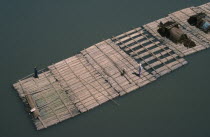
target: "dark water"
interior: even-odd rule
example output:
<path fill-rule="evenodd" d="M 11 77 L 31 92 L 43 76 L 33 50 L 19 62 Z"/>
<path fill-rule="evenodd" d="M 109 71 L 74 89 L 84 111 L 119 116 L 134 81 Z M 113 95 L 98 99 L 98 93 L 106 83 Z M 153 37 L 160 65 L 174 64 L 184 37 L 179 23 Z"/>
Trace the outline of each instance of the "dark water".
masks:
<path fill-rule="evenodd" d="M 1 0 L 0 3 L 0 93 L 0 137 L 84 137 L 106 137 L 110 136 L 117 137 L 139 136 L 146 137 L 210 137 L 210 89 L 209 85 L 210 77 L 210 50 L 203 51 L 187 58 L 189 64 L 171 74 L 165 76 L 153 83 L 123 97 L 116 99 L 120 106 L 116 106 L 111 101 L 89 112 L 63 122 L 57 125 L 41 131 L 36 131 L 18 96 L 11 86 L 15 81 L 31 73 L 34 66 L 43 68 L 53 63 L 78 53 L 79 51 L 105 39 L 129 30 L 133 27 L 137 27 L 162 17 L 171 12 L 187 7 L 200 5 L 209 2 L 208 0 L 160 0 L 156 1 L 152 0 L 102 0 L 90 0 L 86 1 L 66 0 L 61 1 L 53 0 L 38 0 L 34 1 L 26 0 Z"/>

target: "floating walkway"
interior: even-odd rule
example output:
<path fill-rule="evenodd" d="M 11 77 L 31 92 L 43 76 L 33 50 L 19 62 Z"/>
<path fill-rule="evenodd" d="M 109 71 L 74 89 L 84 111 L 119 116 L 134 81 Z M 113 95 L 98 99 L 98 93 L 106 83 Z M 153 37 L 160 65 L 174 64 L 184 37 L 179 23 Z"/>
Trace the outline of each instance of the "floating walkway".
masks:
<path fill-rule="evenodd" d="M 46 69 L 39 71 L 39 78 L 34 78 L 32 74 L 20 80 L 13 85 L 16 90 L 23 101 L 33 114 L 32 118 L 37 129 L 38 130 L 48 127 L 87 111 L 96 107 L 110 100 L 117 105 L 119 104 L 113 100 L 115 98 L 131 92 L 148 84 L 154 81 L 160 77 L 188 63 L 183 57 L 208 48 L 210 47 L 210 34 L 206 33 L 195 27 L 188 24 L 187 19 L 191 16 L 201 12 L 206 13 L 209 18 L 210 16 L 210 3 L 208 3 L 197 7 L 191 7 L 170 14 L 166 17 L 147 24 L 129 31 L 117 36 L 94 45 L 82 51 L 76 55 L 49 66 Z M 161 36 L 157 31 L 160 21 L 165 22 L 170 21 L 174 21 L 178 22 L 182 31 L 186 34 L 195 42 L 197 46 L 192 48 L 187 48 L 182 45 L 184 44 L 176 44 L 168 39 Z M 140 78 L 139 75 L 139 63 L 141 63 L 143 68 Z"/>

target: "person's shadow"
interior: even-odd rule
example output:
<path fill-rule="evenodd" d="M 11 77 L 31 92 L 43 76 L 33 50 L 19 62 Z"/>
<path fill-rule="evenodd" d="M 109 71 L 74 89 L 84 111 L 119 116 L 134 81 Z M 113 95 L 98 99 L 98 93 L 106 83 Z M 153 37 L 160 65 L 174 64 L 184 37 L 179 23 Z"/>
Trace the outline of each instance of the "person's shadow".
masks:
<path fill-rule="evenodd" d="M 135 72 L 131 73 L 137 76 L 139 76 L 139 74 Z"/>

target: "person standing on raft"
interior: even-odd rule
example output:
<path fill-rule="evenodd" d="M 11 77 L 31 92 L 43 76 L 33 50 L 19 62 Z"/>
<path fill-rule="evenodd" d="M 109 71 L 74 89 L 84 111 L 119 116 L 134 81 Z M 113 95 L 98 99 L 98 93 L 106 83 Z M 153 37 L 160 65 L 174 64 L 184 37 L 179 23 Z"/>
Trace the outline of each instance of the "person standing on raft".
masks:
<path fill-rule="evenodd" d="M 139 77 L 141 77 L 142 72 L 143 68 L 141 62 L 139 65 Z"/>

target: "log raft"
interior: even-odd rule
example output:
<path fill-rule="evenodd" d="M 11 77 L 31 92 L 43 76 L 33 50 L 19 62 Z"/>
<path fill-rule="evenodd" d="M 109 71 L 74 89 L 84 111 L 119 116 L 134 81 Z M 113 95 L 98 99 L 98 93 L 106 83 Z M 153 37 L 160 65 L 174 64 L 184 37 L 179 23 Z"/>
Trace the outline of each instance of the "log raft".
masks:
<path fill-rule="evenodd" d="M 210 47 L 210 34 L 202 32 L 201 30 L 187 23 L 187 19 L 191 16 L 201 12 L 205 13 L 210 19 L 210 3 L 208 3 L 200 6 L 187 8 L 170 14 L 168 16 L 129 31 L 98 43 L 82 51 L 76 55 L 49 66 L 45 69 L 39 71 L 38 78 L 33 77 L 33 74 L 17 81 L 13 86 L 14 87 L 32 115 L 33 122 L 38 130 L 46 128 L 90 110 L 108 101 L 110 101 L 117 105 L 120 105 L 113 99 L 119 96 L 122 96 L 146 85 L 156 80 L 160 77 L 175 70 L 180 67 L 184 66 L 188 62 L 183 58 L 186 56 Z M 182 44 L 176 44 L 166 38 L 161 36 L 157 31 L 159 22 L 166 22 L 168 21 L 174 21 L 178 22 L 182 31 L 186 34 L 196 43 L 196 47 L 191 48 L 187 48 Z M 139 64 L 142 65 L 141 75 L 139 77 Z"/>

